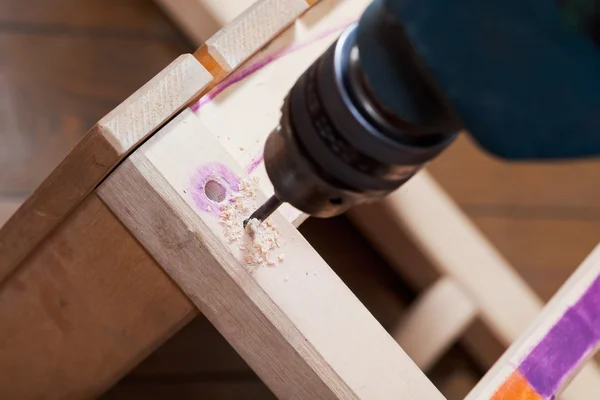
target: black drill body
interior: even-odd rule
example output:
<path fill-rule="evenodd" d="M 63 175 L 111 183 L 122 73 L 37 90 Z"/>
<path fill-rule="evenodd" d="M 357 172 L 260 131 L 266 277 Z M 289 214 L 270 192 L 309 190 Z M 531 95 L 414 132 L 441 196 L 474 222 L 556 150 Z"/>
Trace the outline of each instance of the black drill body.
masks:
<path fill-rule="evenodd" d="M 395 190 L 414 175 L 424 164 L 431 160 L 450 144 L 456 135 L 460 125 L 450 110 L 429 87 L 418 66 L 413 64 L 409 46 L 404 42 L 400 27 L 388 27 L 387 32 L 379 32 L 382 38 L 394 42 L 389 44 L 398 58 L 397 62 L 409 76 L 415 94 L 412 102 L 418 108 L 420 120 L 415 123 L 380 101 L 370 88 L 369 80 L 363 72 L 357 42 L 357 24 L 346 30 L 334 44 L 304 72 L 290 91 L 284 102 L 280 126 L 267 138 L 264 154 L 266 170 L 275 190 L 275 197 L 315 217 L 329 217 L 340 214 L 356 204 L 379 199 Z"/>

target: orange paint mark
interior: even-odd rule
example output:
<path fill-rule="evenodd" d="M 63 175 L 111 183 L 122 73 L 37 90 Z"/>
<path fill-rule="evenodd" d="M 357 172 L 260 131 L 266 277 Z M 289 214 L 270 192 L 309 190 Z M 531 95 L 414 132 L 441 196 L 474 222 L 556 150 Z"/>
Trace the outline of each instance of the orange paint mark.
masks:
<path fill-rule="evenodd" d="M 535 392 L 528 382 L 521 374 L 518 370 L 509 375 L 510 376 L 495 393 L 490 400 L 543 400 L 543 398 Z"/>

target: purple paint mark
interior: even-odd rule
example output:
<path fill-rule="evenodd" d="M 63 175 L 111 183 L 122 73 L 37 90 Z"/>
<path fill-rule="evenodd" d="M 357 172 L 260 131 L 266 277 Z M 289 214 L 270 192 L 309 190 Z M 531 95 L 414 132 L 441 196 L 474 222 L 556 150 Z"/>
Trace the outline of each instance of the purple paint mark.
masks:
<path fill-rule="evenodd" d="M 570 307 L 533 350 L 528 354 L 519 367 L 519 371 L 523 374 L 537 393 L 546 398 L 552 398 L 564 382 L 584 358 L 593 350 L 600 340 L 600 276 L 590 286 L 578 301 Z"/>
<path fill-rule="evenodd" d="M 247 173 L 250 174 L 264 161 L 264 156 L 262 153 L 261 155 L 253 159 L 249 166 L 247 168 Z"/>
<path fill-rule="evenodd" d="M 240 182 L 239 178 L 233 171 L 223 164 L 214 162 L 200 166 L 192 179 L 191 195 L 199 210 L 205 212 L 215 215 L 219 215 L 221 211 L 221 206 L 230 201 L 231 195 L 239 191 L 239 186 Z M 205 184 L 211 180 L 216 182 L 221 185 L 226 189 L 225 199 L 219 203 L 208 198 L 205 192 Z"/>
<path fill-rule="evenodd" d="M 586 322 L 579 314 L 576 309 L 570 308 L 561 318 L 519 366 L 519 370 L 528 381 L 538 394 L 547 398 L 556 393 L 562 383 L 577 364 L 594 346 L 597 338 Z"/>
<path fill-rule="evenodd" d="M 314 37 L 309 39 L 305 42 L 293 45 L 276 52 L 266 57 L 244 67 L 230 75 L 216 86 L 196 103 L 190 107 L 192 111 L 197 112 L 201 107 L 210 102 L 216 97 L 232 85 L 241 81 L 275 61 L 281 58 L 311 45 L 334 34 L 342 31 L 357 21 L 353 20 L 344 24 L 327 30 Z"/>

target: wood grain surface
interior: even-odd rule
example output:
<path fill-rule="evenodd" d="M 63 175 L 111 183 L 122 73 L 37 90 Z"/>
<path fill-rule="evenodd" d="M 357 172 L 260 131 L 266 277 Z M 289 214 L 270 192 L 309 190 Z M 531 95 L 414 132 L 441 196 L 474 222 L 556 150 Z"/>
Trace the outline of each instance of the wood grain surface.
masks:
<path fill-rule="evenodd" d="M 444 399 L 441 394 L 385 331 L 330 268 L 278 211 L 271 217 L 282 248 L 273 251 L 274 266 L 264 265 L 248 270 L 248 256 L 240 248 L 241 242 L 227 240 L 219 214 L 215 215 L 208 203 L 198 200 L 205 196 L 204 182 L 195 178 L 211 165 L 211 179 L 222 180 L 227 193 L 221 202 L 233 195 L 234 175 L 241 179 L 246 175 L 241 166 L 194 113 L 184 111 L 143 145 L 111 174 L 97 190 L 99 195 L 203 313 L 278 397 L 288 399 L 322 398 L 327 399 L 386 399 L 390 396 L 410 396 L 416 399 Z M 242 202 L 252 208 L 265 199 L 266 193 L 255 191 L 256 199 L 248 198 Z M 236 225 L 243 221 L 233 219 Z"/>
<path fill-rule="evenodd" d="M 194 49 L 179 37 L 177 30 L 150 0 L 20 0 L 0 0 L 0 78 L 3 88 L 0 95 L 0 194 L 6 194 L 11 204 L 27 196 L 75 144 L 90 126 L 180 54 Z M 598 238 L 594 225 L 599 217 L 597 183 L 600 179 L 600 170 L 594 162 L 560 163 L 556 165 L 507 164 L 486 155 L 463 138 L 430 166 L 433 175 L 502 252 L 540 295 L 547 300 L 562 283 Z M 345 233 L 348 228 L 344 217 L 330 221 L 310 220 L 311 230 L 304 233 L 316 239 L 315 246 L 325 239 L 317 233 L 328 224 L 337 224 Z M 159 362 L 165 371 L 184 372 L 184 368 L 174 361 L 170 364 Z M 145 380 L 130 385 L 127 393 L 133 396 L 134 388 L 144 393 L 154 393 L 144 389 Z M 193 347 L 193 335 L 189 334 L 177 347 L 182 354 L 187 346 Z M 392 320 L 393 314 L 382 309 L 380 321 Z M 354 274 L 360 278 L 360 269 L 372 262 L 362 258 L 362 265 Z M 168 392 L 157 390 L 156 398 L 169 398 Z M 168 387 L 173 391 L 181 380 L 172 380 Z M 397 280 L 391 285 L 400 291 L 401 282 Z M 229 361 L 215 362 L 215 366 L 226 366 Z M 189 375 L 190 385 L 194 386 L 193 375 Z M 540 242 L 533 243 L 532 236 L 540 238 Z"/>

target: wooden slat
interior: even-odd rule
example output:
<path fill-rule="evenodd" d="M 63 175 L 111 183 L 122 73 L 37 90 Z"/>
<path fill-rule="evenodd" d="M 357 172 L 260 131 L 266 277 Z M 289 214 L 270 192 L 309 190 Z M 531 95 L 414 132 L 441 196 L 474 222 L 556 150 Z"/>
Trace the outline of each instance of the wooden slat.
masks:
<path fill-rule="evenodd" d="M 516 398 L 527 392 L 536 393 L 539 399 L 552 398 L 562 392 L 563 387 L 568 386 L 560 398 L 587 399 L 597 398 L 597 388 L 589 385 L 599 370 L 593 363 L 585 365 L 600 340 L 598 333 L 598 322 L 599 316 L 597 308 L 600 291 L 600 245 L 588 257 L 551 300 L 527 330 L 509 349 L 479 383 L 466 399 L 502 399 L 510 393 Z M 579 372 L 571 384 L 567 385 L 574 375 Z"/>
<path fill-rule="evenodd" d="M 0 294 L 0 398 L 13 399 L 38 398 L 54 399 L 73 398 L 94 398 L 113 383 L 174 333 L 196 313 L 195 308 L 139 244 L 95 195 L 90 195 L 56 232 L 52 234 L 7 282 Z"/>
<path fill-rule="evenodd" d="M 225 186 L 230 197 L 234 187 L 230 182 L 232 174 L 243 177 L 240 167 L 193 113 L 183 112 L 126 160 L 97 190 L 101 197 L 155 258 L 276 395 L 282 398 L 332 398 L 387 399 L 392 396 L 431 400 L 443 397 L 310 246 L 279 213 L 271 218 L 281 240 L 281 248 L 272 255 L 277 264 L 272 267 L 263 266 L 250 273 L 238 243 L 227 243 L 220 217 L 212 213 L 198 198 L 204 190 L 193 178 L 208 165 L 222 165 L 210 175 L 218 180 L 227 179 Z M 256 199 L 244 198 L 248 213 L 266 197 L 258 193 Z M 233 223 L 241 224 L 241 218 Z"/>
<path fill-rule="evenodd" d="M 301 233 L 380 323 L 387 331 L 396 325 L 404 312 L 405 296 L 403 283 L 379 256 L 358 234 L 353 226 L 343 217 L 329 219 L 308 219 L 300 228 Z M 131 372 L 126 379 L 163 380 L 171 380 L 184 379 L 191 382 L 200 379 L 227 377 L 233 373 L 234 377 L 251 371 L 246 364 L 204 316 L 199 315 L 190 323 Z"/>
<path fill-rule="evenodd" d="M 400 323 L 391 332 L 392 336 L 422 370 L 426 371 L 439 360 L 463 333 L 475 318 L 478 312 L 477 305 L 451 277 L 444 277 L 422 293 L 410 307 Z"/>
<path fill-rule="evenodd" d="M 213 78 L 192 55 L 185 55 L 180 57 L 155 77 L 97 123 L 85 137 L 0 230 L 0 285 L 26 256 L 75 209 L 96 186 L 133 147 L 149 135 L 161 124 L 182 108 L 188 100 L 198 94 Z"/>

